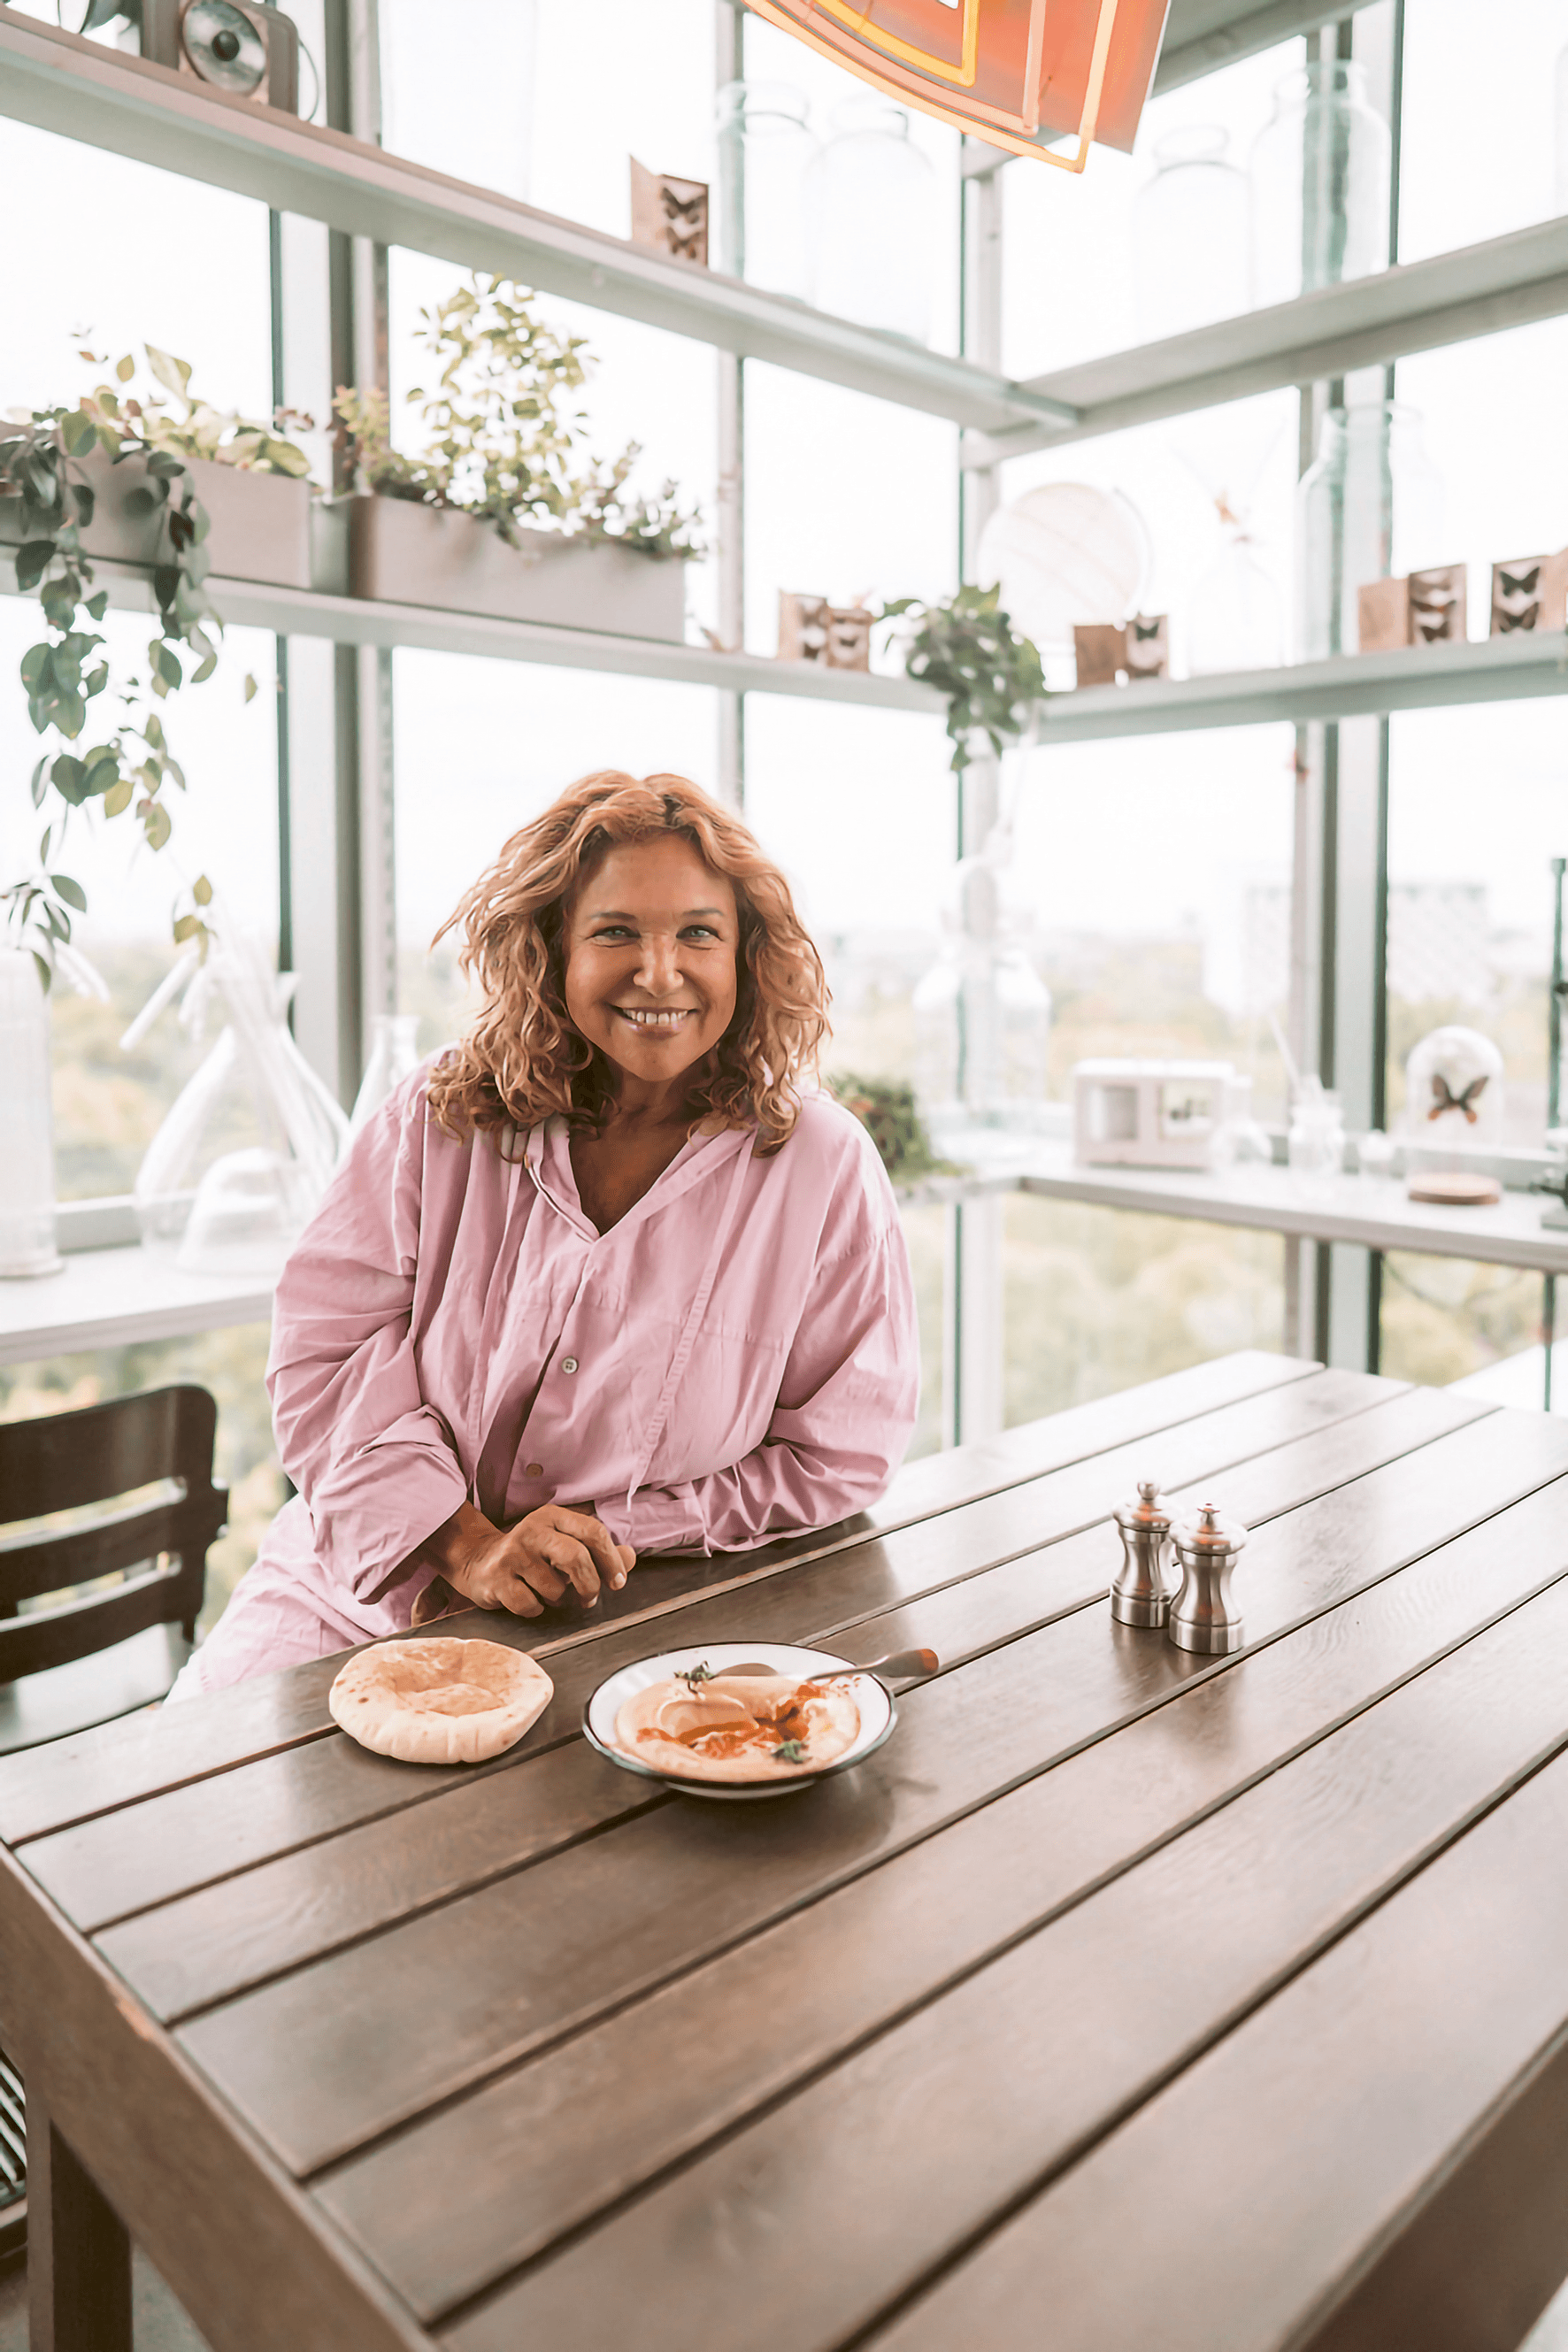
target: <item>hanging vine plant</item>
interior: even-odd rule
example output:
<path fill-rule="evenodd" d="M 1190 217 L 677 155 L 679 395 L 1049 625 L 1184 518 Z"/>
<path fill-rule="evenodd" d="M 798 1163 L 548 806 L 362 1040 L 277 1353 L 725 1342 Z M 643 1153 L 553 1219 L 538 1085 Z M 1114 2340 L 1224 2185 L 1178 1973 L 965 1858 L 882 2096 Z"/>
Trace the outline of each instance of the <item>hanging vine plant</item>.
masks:
<path fill-rule="evenodd" d="M 83 886 L 60 864 L 72 811 L 96 803 L 108 820 L 131 813 L 149 849 L 162 850 L 174 831 L 164 787 L 184 788 L 185 777 L 170 749 L 158 706 L 184 685 L 205 681 L 216 667 L 218 619 L 203 593 L 207 519 L 160 403 L 138 403 L 105 383 L 77 404 L 35 410 L 23 421 L 0 421 L 0 495 L 18 503 L 17 589 L 37 590 L 48 634 L 22 656 L 20 674 L 34 730 L 56 742 L 37 761 L 31 777 L 32 803 L 47 816 L 35 872 L 0 890 L 13 940 L 32 949 L 47 988 L 58 947 L 70 941 L 73 916 L 87 910 Z M 132 496 L 159 518 L 158 555 L 149 575 L 158 614 L 143 675 L 116 678 L 100 627 L 108 605 L 108 591 L 97 590 L 81 536 L 93 520 L 96 495 L 86 462 L 100 450 L 114 466 L 139 459 L 144 478 Z M 205 954 L 210 886 L 200 877 L 173 924 L 176 940 L 197 940 Z M 147 362 L 158 382 L 187 402 L 188 365 L 148 346 Z M 135 362 L 125 356 L 113 371 L 121 386 L 136 374 Z"/>
<path fill-rule="evenodd" d="M 907 597 L 884 605 L 880 617 L 887 621 L 919 615 L 907 641 L 905 667 L 910 677 L 931 686 L 947 698 L 946 731 L 953 745 L 951 768 L 960 775 L 973 758 L 970 739 L 983 732 L 997 758 L 1025 733 L 1046 690 L 1040 655 L 1031 641 L 1016 631 L 999 601 L 999 589 L 963 585 L 945 603 L 931 604 Z"/>

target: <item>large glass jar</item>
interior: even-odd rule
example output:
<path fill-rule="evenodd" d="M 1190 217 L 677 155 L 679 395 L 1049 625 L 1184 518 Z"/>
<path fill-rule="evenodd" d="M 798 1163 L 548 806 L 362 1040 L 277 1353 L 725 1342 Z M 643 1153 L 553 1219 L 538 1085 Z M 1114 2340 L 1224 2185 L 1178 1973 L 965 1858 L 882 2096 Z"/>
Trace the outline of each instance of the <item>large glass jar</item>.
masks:
<path fill-rule="evenodd" d="M 1132 273 L 1140 341 L 1158 341 L 1247 310 L 1252 306 L 1251 203 L 1247 178 L 1226 158 L 1228 133 L 1216 125 L 1191 125 L 1168 132 L 1153 148 L 1157 170 L 1135 200 L 1132 217 Z"/>
<path fill-rule="evenodd" d="M 1420 415 L 1399 404 L 1380 400 L 1325 412 L 1316 459 L 1300 482 L 1297 496 L 1295 658 L 1309 661 L 1358 650 L 1358 590 L 1380 578 L 1441 562 L 1442 482 L 1424 451 Z"/>
<path fill-rule="evenodd" d="M 805 299 L 809 297 L 810 277 L 805 223 L 804 177 L 817 150 L 808 124 L 808 102 L 804 93 L 790 85 L 770 81 L 735 81 L 724 86 L 718 97 L 721 191 L 717 237 L 719 268 L 768 289 Z"/>
<path fill-rule="evenodd" d="M 1350 59 L 1310 63 L 1277 86 L 1274 114 L 1254 145 L 1251 160 L 1254 299 L 1265 308 L 1324 286 L 1379 272 L 1388 267 L 1392 149 L 1388 126 L 1367 100 L 1363 70 Z"/>
<path fill-rule="evenodd" d="M 834 135 L 812 161 L 804 177 L 810 299 L 819 309 L 923 345 L 929 341 L 937 183 L 930 161 L 910 141 L 908 112 L 884 100 L 870 95 L 845 100 L 832 115 Z"/>

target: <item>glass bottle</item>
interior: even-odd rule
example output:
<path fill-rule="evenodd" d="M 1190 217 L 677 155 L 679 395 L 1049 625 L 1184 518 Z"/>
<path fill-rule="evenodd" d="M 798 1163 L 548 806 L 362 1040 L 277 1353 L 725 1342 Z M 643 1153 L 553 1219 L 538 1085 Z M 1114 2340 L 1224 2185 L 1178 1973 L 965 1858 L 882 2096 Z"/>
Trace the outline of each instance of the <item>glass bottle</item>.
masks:
<path fill-rule="evenodd" d="M 211 1051 L 177 1097 L 148 1146 L 132 1187 L 144 1248 L 168 1255 L 183 1272 L 264 1277 L 277 1274 L 318 1204 L 348 1138 L 345 1116 L 301 1055 L 286 1024 L 295 975 L 274 975 L 249 943 L 224 940 L 187 975 L 184 1019 L 195 1029 L 215 998 L 228 1016 Z M 174 992 L 165 982 L 121 1042 L 132 1045 Z"/>
<path fill-rule="evenodd" d="M 1132 277 L 1140 341 L 1153 341 L 1239 314 L 1252 308 L 1251 198 L 1247 174 L 1225 159 L 1228 134 L 1217 125 L 1189 125 L 1169 132 L 1154 145 L 1155 173 L 1136 196 L 1132 215 Z"/>
<path fill-rule="evenodd" d="M 350 1137 L 356 1135 L 395 1087 L 417 1067 L 421 1057 L 416 1044 L 419 1023 L 418 1014 L 383 1013 L 373 1015 L 371 1050 L 350 1118 Z"/>
<path fill-rule="evenodd" d="M 1389 127 L 1366 100 L 1364 69 L 1351 60 L 1310 62 L 1278 84 L 1273 116 L 1255 143 L 1249 163 L 1252 200 L 1254 299 L 1264 307 L 1289 300 L 1316 289 L 1382 271 L 1388 267 L 1392 149 Z"/>
<path fill-rule="evenodd" d="M 48 1003 L 33 954 L 23 949 L 0 948 L 0 1130 L 5 1140 L 0 1154 L 0 1276 L 27 1276 L 58 1273 L 62 1263 L 57 1248 Z"/>
<path fill-rule="evenodd" d="M 735 81 L 723 86 L 718 97 L 721 198 L 718 225 L 718 257 L 721 269 L 770 290 L 806 299 L 811 286 L 805 223 L 804 178 L 817 149 L 808 125 L 808 101 L 794 86 L 773 81 Z"/>
<path fill-rule="evenodd" d="M 810 299 L 816 308 L 922 345 L 930 342 L 932 251 L 936 230 L 936 181 L 930 161 L 910 139 L 910 115 L 884 99 L 868 95 L 841 101 L 831 117 L 834 135 L 811 161 L 803 177 Z"/>
<path fill-rule="evenodd" d="M 1443 499 L 1441 481 L 1425 452 L 1420 415 L 1401 404 L 1377 399 L 1324 413 L 1315 462 L 1302 477 L 1297 491 L 1295 658 L 1312 660 L 1359 649 L 1358 590 L 1378 579 L 1440 562 Z"/>
<path fill-rule="evenodd" d="M 1346 1139 L 1342 1110 L 1337 1096 L 1324 1090 L 1317 1076 L 1304 1076 L 1292 1108 L 1287 1144 L 1288 1163 L 1301 1190 L 1310 1194 L 1320 1194 L 1329 1190 L 1342 1170 Z"/>
<path fill-rule="evenodd" d="M 911 998 L 915 1024 L 916 1088 L 923 1108 L 940 1127 L 966 1123 L 1028 1129 L 1035 1125 L 1047 1087 L 1051 996 L 1028 955 L 1026 940 L 1032 915 L 1009 888 L 1005 875 L 1012 855 L 1012 834 L 1002 824 L 994 827 L 981 854 L 958 862 L 942 913 L 943 941 L 937 960 L 917 983 Z"/>

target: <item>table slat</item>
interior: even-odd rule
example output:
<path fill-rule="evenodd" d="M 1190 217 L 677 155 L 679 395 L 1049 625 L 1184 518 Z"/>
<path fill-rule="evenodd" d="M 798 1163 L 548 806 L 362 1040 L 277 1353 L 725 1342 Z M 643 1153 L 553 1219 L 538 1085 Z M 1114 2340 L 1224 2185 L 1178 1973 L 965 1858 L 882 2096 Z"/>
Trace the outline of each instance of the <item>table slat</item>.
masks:
<path fill-rule="evenodd" d="M 233 1769 L 219 1803 L 201 1780 L 22 1845 L 26 1864 L 78 1925 L 89 1931 L 368 1819 L 416 1806 L 475 1773 L 471 1767 L 411 1769 L 333 1736 Z M 879 1610 L 1102 1517 L 1130 1488 L 1149 1441 L 1135 1444 L 943 1514 L 878 1542 L 808 1563 L 747 1591 L 743 1620 L 748 1638 L 797 1640 Z M 1293 1503 L 1363 1463 L 1489 1410 L 1486 1404 L 1426 1390 L 1384 1394 L 1358 1374 L 1330 1373 L 1216 1412 L 1157 1441 L 1164 1476 L 1173 1485 L 1243 1461 L 1261 1445 L 1298 1442 L 1288 1454 L 1296 1483 L 1269 1489 Z M 650 1642 L 729 1637 L 738 1620 L 738 1599 L 723 1595 L 689 1602 L 679 1617 L 680 1632 L 652 1636 L 640 1626 L 608 1627 L 596 1641 L 547 1657 L 558 1695 L 521 1744 L 484 1770 L 510 1773 L 554 1744 L 577 1738 L 584 1697 L 616 1664 L 647 1654 Z M 489 1633 L 496 1620 L 468 1618 L 468 1630 Z"/>
<path fill-rule="evenodd" d="M 1158 2341 L 1162 2352 L 1253 2352 L 1331 2339 L 1333 2289 L 1394 2247 L 1449 2176 L 1458 2152 L 1506 2121 L 1509 2104 L 1561 2050 L 1568 1991 L 1568 1759 L 1559 1759 L 1484 1820 L 960 2265 L 903 2319 L 876 2338 L 879 2352 L 950 2352 L 957 2342 L 984 2344 L 989 2352 L 1038 2352 L 1042 2281 L 1049 2281 L 1051 2352 L 1103 2352 L 1107 2346 Z M 1503 2352 L 1493 2325 L 1474 2334 L 1475 2296 L 1449 2309 L 1428 2303 L 1407 2341 L 1429 2352 Z M 1192 2294 L 1173 2292 L 1173 2281 L 1190 2278 L 1195 2246 L 1204 2257 Z M 1562 2172 L 1562 2115 L 1544 2157 Z"/>
<path fill-rule="evenodd" d="M 193 1702 L 153 1720 L 138 1715 L 47 1747 L 0 1759 L 0 1838 L 12 1845 L 199 1777 L 331 1732 L 325 1697 L 341 1657 L 249 1681 L 211 1701 Z M 900 1469 L 884 1500 L 847 1527 L 747 1557 L 748 1566 L 847 1549 L 877 1535 L 1245 1399 L 1321 1376 L 1320 1368 L 1298 1360 L 1246 1349 L 1009 1431 L 984 1445 L 954 1449 Z M 542 1626 L 509 1620 L 506 1636 L 542 1655 L 568 1638 L 557 1618 Z M 658 1570 L 669 1581 L 724 1572 L 731 1560 Z M 605 1606 L 617 1619 L 640 1612 L 637 1578 Z M 1400 1384 L 1382 1383 L 1384 1395 Z"/>
<path fill-rule="evenodd" d="M 759 1927 L 1166 1696 L 1193 1675 L 1217 1671 L 1163 1643 L 1124 1647 L 1107 1641 L 1099 1610 L 1079 1612 L 907 1696 L 899 1737 L 852 1777 L 826 1784 L 799 1806 L 723 1808 L 680 1801 L 234 2001 L 181 2029 L 181 2041 L 297 2169 L 312 2169 L 542 2043 Z M 1252 1616 L 1255 1641 L 1301 1622 L 1568 1469 L 1568 1429 L 1540 1415 L 1502 1412 L 1447 1437 L 1264 1527 L 1255 1536 Z M 299 2063 L 280 2074 L 269 2053 L 284 2045 Z M 450 1966 L 455 1938 L 464 1953 L 458 1979 Z"/>
<path fill-rule="evenodd" d="M 1288 1759 L 1528 1595 L 1542 1559 L 1562 1551 L 1568 1487 L 1561 1481 L 1353 1600 L 1183 1692 L 1160 1708 L 725 1954 L 369 2150 L 316 2184 L 322 2204 L 426 2320 L 436 2319 L 852 2047 Z M 488 2157 L 456 2210 L 425 2200 L 423 2183 L 453 2175 L 480 2146 Z M 1129 1645 L 1159 1638 L 1123 1631 Z"/>
<path fill-rule="evenodd" d="M 442 2335 L 451 2352 L 573 2352 L 634 2338 L 640 2352 L 684 2352 L 692 2325 L 682 2281 L 701 2278 L 703 2352 L 753 2352 L 757 2310 L 786 2310 L 793 2352 L 826 2352 L 867 2325 L 1040 2179 L 1100 2135 L 1568 1738 L 1557 1659 L 1568 1636 L 1568 1591 L 1561 1583 L 931 2005 Z M 1169 2342 L 1152 2306 L 1143 2329 L 1098 2334 L 1095 2345 Z M 1030 2344 L 1041 2343 L 1042 2282 L 1051 2279 L 1050 2342 L 1058 2346 L 1050 2268 L 1034 2273 Z M 1140 2207 L 1102 2201 L 1130 2237 L 1141 2234 Z M 998 2340 L 971 2318 L 944 2346 Z M 1237 2341 L 1209 2306 L 1207 2347 Z"/>

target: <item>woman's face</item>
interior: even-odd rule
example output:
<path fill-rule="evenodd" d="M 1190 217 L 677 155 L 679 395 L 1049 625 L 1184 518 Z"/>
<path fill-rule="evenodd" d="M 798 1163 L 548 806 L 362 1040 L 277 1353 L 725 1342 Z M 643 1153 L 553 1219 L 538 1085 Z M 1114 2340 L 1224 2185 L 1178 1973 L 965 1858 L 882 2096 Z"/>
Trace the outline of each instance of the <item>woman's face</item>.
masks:
<path fill-rule="evenodd" d="M 735 1011 L 739 929 L 734 891 L 727 878 L 711 871 L 686 839 L 672 835 L 613 847 L 577 891 L 565 923 L 565 1003 L 574 1028 L 628 1076 L 657 1086 L 677 1080 L 720 1042 Z"/>

